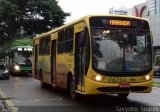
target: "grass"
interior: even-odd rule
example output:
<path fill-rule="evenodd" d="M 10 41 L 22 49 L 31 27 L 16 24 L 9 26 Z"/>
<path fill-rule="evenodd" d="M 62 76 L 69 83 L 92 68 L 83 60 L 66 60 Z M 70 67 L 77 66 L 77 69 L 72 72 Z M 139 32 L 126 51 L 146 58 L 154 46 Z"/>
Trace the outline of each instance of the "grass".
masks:
<path fill-rule="evenodd" d="M 153 85 L 155 85 L 155 86 L 160 88 L 160 82 L 155 82 L 154 80 Z"/>

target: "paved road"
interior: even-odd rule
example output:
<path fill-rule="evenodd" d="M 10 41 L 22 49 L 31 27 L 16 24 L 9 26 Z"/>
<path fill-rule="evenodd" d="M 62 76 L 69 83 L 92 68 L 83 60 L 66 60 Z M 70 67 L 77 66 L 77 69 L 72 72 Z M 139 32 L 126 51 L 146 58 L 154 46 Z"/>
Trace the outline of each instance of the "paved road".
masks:
<path fill-rule="evenodd" d="M 153 81 L 160 82 L 160 78 L 158 77 L 153 79 L 155 80 Z"/>
<path fill-rule="evenodd" d="M 67 96 L 65 91 L 63 90 L 48 87 L 45 89 L 40 88 L 39 81 L 36 80 L 31 77 L 11 77 L 10 80 L 0 80 L 0 89 L 6 96 L 14 98 L 12 100 L 15 105 L 19 107 L 20 112 L 32 112 L 30 111 L 39 112 L 83 112 L 108 112 L 130 112 L 123 109 L 129 109 L 127 110 L 132 109 L 134 112 L 141 111 L 145 112 L 146 108 L 152 110 L 149 112 L 159 112 L 160 110 L 160 89 L 154 87 L 152 93 L 148 93 L 146 94 L 140 93 L 130 94 L 128 98 L 128 100 L 124 101 L 119 100 L 116 95 L 93 96 L 88 96 L 82 97 L 78 100 L 72 100 Z"/>

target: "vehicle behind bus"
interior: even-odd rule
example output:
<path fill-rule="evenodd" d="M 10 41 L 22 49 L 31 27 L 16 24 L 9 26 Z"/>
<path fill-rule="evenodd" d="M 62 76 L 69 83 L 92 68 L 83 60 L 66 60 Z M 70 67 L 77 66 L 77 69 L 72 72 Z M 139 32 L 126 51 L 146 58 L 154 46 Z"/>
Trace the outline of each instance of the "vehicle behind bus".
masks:
<path fill-rule="evenodd" d="M 32 75 L 32 61 L 31 57 L 32 53 L 32 47 L 30 46 L 19 46 L 8 50 L 6 54 L 5 60 L 6 60 L 5 62 L 9 71 L 12 75 Z"/>
<path fill-rule="evenodd" d="M 153 57 L 153 66 L 154 72 L 154 76 L 158 76 L 160 79 L 160 54 L 155 54 Z"/>

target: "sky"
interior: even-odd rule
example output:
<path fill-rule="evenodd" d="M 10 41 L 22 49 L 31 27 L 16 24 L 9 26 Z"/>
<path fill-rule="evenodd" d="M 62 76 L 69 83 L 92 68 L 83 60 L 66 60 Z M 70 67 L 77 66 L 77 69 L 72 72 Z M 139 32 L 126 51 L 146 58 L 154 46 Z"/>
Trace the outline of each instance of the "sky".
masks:
<path fill-rule="evenodd" d="M 118 8 L 123 7 L 121 6 L 125 6 L 127 8 L 131 8 L 138 4 L 145 2 L 147 1 L 145 0 L 56 0 L 58 1 L 58 5 L 61 7 L 64 12 L 68 12 L 72 15 L 66 18 L 66 22 L 64 23 L 68 23 L 80 18 L 86 15 L 95 14 L 108 14 L 109 12 L 109 8 L 113 7 Z"/>

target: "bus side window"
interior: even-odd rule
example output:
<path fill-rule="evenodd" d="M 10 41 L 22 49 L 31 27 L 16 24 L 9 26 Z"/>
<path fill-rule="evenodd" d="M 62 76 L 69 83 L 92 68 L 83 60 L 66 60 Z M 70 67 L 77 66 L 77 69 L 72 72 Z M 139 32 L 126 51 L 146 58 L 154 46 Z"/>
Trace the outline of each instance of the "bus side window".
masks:
<path fill-rule="evenodd" d="M 45 53 L 45 37 L 44 37 L 40 39 L 40 46 L 39 51 L 40 55 L 44 55 Z"/>
<path fill-rule="evenodd" d="M 61 54 L 65 52 L 65 39 L 64 30 L 63 30 L 59 32 L 58 33 L 58 54 Z"/>
<path fill-rule="evenodd" d="M 65 30 L 65 52 L 68 53 L 72 53 L 73 49 L 73 40 L 74 34 L 74 30 L 73 26 L 70 27 Z"/>
<path fill-rule="evenodd" d="M 50 54 L 50 36 L 49 34 L 46 38 L 45 43 L 45 50 L 46 48 L 45 54 Z"/>

